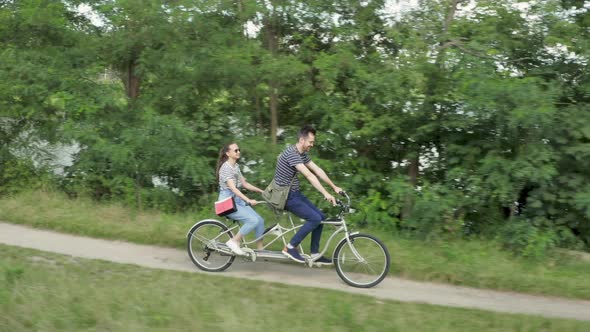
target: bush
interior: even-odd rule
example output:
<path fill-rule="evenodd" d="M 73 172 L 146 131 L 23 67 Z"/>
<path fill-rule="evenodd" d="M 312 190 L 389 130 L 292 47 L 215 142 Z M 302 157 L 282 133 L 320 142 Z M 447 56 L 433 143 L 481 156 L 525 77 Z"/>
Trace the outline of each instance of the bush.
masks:
<path fill-rule="evenodd" d="M 352 215 L 351 218 L 352 223 L 362 226 L 368 226 L 377 228 L 388 231 L 395 231 L 400 219 L 398 218 L 400 207 L 389 199 L 385 197 L 379 192 L 374 190 L 370 190 L 367 196 L 363 198 L 359 201 L 358 206 L 362 207 L 358 213 Z"/>
<path fill-rule="evenodd" d="M 11 159 L 0 161 L 0 195 L 14 194 L 25 189 L 38 189 L 50 184 L 51 182 L 51 175 L 46 169 L 37 169 L 31 160 L 25 159 L 11 158 Z"/>
<path fill-rule="evenodd" d="M 555 248 L 558 240 L 558 236 L 554 230 L 537 226 L 535 222 L 521 217 L 515 217 L 508 220 L 499 230 L 497 238 L 504 247 L 515 253 L 529 258 L 540 259 L 546 256 L 549 250 Z"/>

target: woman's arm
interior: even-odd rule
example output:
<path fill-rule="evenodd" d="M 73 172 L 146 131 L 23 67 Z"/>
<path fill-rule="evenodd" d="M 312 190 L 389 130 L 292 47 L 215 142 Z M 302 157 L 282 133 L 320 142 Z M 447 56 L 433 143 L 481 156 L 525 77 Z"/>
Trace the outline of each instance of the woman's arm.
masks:
<path fill-rule="evenodd" d="M 251 200 L 240 191 L 236 186 L 233 179 L 229 179 L 227 182 L 227 184 L 230 189 L 235 195 L 239 197 L 247 203 L 251 205 L 253 205 L 257 204 L 257 201 L 253 200 Z"/>
<path fill-rule="evenodd" d="M 245 188 L 248 190 L 260 193 L 264 192 L 263 191 L 263 190 L 253 185 L 246 181 L 246 179 L 242 176 L 240 179 L 241 182 L 244 188 Z"/>

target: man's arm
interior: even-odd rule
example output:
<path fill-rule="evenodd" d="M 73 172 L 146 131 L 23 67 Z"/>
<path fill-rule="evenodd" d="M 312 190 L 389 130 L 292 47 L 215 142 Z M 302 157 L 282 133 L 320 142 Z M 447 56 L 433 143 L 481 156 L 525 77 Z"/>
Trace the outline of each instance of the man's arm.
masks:
<path fill-rule="evenodd" d="M 312 161 L 311 161 L 305 165 L 308 168 L 314 173 L 323 181 L 332 187 L 333 190 L 338 194 L 343 191 L 342 189 L 334 184 L 323 170 Z"/>
<path fill-rule="evenodd" d="M 319 192 L 323 194 L 325 199 L 329 201 L 335 206 L 336 204 L 335 198 L 330 194 L 328 192 L 321 184 L 317 177 L 303 164 L 298 164 L 295 166 L 297 170 L 305 176 L 308 180 Z"/>

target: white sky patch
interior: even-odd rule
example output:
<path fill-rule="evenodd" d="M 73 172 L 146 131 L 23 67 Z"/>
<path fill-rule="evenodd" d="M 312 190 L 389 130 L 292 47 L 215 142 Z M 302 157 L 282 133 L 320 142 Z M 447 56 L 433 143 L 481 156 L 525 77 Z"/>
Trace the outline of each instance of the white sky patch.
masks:
<path fill-rule="evenodd" d="M 391 20 L 395 21 L 400 19 L 404 13 L 414 8 L 418 5 L 418 0 L 386 0 L 384 8 L 378 13 L 387 20 Z M 244 35 L 249 38 L 256 38 L 258 35 L 262 27 L 262 14 L 258 13 L 256 19 L 247 21 L 244 25 Z M 326 15 L 325 22 L 330 20 L 332 25 L 338 26 L 342 24 L 340 15 L 336 13 L 332 15 Z M 369 1 L 364 1 L 359 4 L 362 6 L 366 6 Z M 271 4 L 266 5 L 271 9 Z"/>
<path fill-rule="evenodd" d="M 392 170 L 393 169 L 400 167 L 406 167 L 410 164 L 409 160 L 408 160 L 405 159 L 400 162 L 393 161 L 389 162 L 391 163 Z"/>
<path fill-rule="evenodd" d="M 380 13 L 382 15 L 391 19 L 395 21 L 400 19 L 404 13 L 418 6 L 418 0 L 386 0 L 384 8 Z"/>
<path fill-rule="evenodd" d="M 433 147 L 429 150 L 424 146 L 422 147 L 424 151 L 420 154 L 419 159 L 419 171 L 422 171 L 427 168 L 433 163 L 435 163 L 438 158 L 439 154 L 436 148 L 437 147 Z"/>
<path fill-rule="evenodd" d="M 567 46 L 559 43 L 558 43 L 551 47 L 547 46 L 545 46 L 545 50 L 551 55 L 555 56 L 556 57 L 563 57 L 567 59 L 575 60 L 577 57 L 575 53 L 576 52 L 573 52 L 569 51 Z"/>
<path fill-rule="evenodd" d="M 105 23 L 103 19 L 99 16 L 97 12 L 92 9 L 89 5 L 85 4 L 81 4 L 77 6 L 76 10 L 81 14 L 90 20 L 92 24 L 99 27 L 104 25 Z"/>
<path fill-rule="evenodd" d="M 46 141 L 38 139 L 29 134 L 25 134 L 20 138 L 31 142 L 25 147 L 11 149 L 13 154 L 21 158 L 27 158 L 32 160 L 35 167 L 48 167 L 57 175 L 63 175 L 65 167 L 71 166 L 73 163 L 74 155 L 80 151 L 80 145 L 75 142 L 71 144 L 61 143 L 51 144 Z"/>
<path fill-rule="evenodd" d="M 512 7 L 524 13 L 529 12 L 527 11 L 531 8 L 532 4 L 531 2 L 517 2 L 512 4 Z"/>
<path fill-rule="evenodd" d="M 261 27 L 261 26 L 257 24 L 250 20 L 244 24 L 244 35 L 249 38 L 256 38 L 256 37 L 260 31 Z"/>
<path fill-rule="evenodd" d="M 400 19 L 404 13 L 414 8 L 418 5 L 418 0 L 387 0 L 383 9 L 379 13 L 387 19 L 394 20 L 394 21 Z M 76 7 L 76 11 L 90 20 L 92 24 L 98 27 L 104 26 L 105 22 L 103 18 L 87 4 L 82 3 Z M 261 14 L 259 13 L 257 18 L 246 22 L 243 27 L 243 32 L 246 37 L 251 38 L 256 38 L 260 32 L 262 26 L 260 22 L 262 22 Z M 339 16 L 335 13 L 331 18 L 333 25 L 339 25 Z M 330 17 L 326 17 L 326 20 L 330 20 Z M 271 7 L 269 2 L 268 4 L 269 8 Z"/>
<path fill-rule="evenodd" d="M 439 156 L 439 154 L 435 146 L 429 149 L 425 146 L 422 146 L 422 150 L 419 156 L 419 171 L 421 172 L 430 167 L 434 163 L 435 163 Z M 394 161 L 390 161 L 390 165 L 392 169 L 408 167 L 410 164 L 410 160 L 405 159 L 400 162 Z"/>
<path fill-rule="evenodd" d="M 552 63 L 556 61 L 563 61 L 567 63 L 576 63 L 584 66 L 588 64 L 588 58 L 584 56 L 569 50 L 567 46 L 560 43 L 558 43 L 552 46 L 545 46 L 545 51 L 550 55 L 554 57 L 553 59 L 544 59 L 543 61 L 546 63 Z"/>
<path fill-rule="evenodd" d="M 477 2 L 472 0 L 467 3 L 463 4 L 460 4 L 457 6 L 457 10 L 455 14 L 458 17 L 464 17 L 469 19 L 473 19 L 476 13 L 479 13 L 475 10 L 474 10 L 477 6 Z"/>
<path fill-rule="evenodd" d="M 152 184 L 156 187 L 161 187 L 168 188 L 168 184 L 166 180 L 163 178 L 156 176 L 152 176 Z"/>
<path fill-rule="evenodd" d="M 578 7 L 573 7 L 564 11 L 564 14 L 569 18 L 573 18 L 571 17 L 576 16 L 584 13 L 590 10 L 590 1 L 586 1 L 583 7 L 577 8 Z"/>

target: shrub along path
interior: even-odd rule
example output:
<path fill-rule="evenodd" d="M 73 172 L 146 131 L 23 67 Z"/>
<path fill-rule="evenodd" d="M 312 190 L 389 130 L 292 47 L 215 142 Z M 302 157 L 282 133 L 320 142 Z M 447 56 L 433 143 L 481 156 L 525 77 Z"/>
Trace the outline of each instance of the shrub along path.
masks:
<path fill-rule="evenodd" d="M 553 297 L 537 296 L 422 282 L 418 282 L 397 278 L 389 277 L 376 287 L 369 289 L 360 289 L 347 286 L 339 278 L 333 268 L 308 268 L 297 265 L 277 262 L 259 261 L 255 263 L 248 263 L 237 259 L 226 272 L 207 274 L 222 277 L 242 278 L 308 287 L 323 288 L 406 302 L 416 302 L 455 307 L 475 308 L 492 311 L 538 315 L 550 317 L 569 318 L 590 321 L 590 301 L 565 299 Z M 85 258 L 106 260 L 118 263 L 132 264 L 152 268 L 205 273 L 199 270 L 192 264 L 185 251 L 118 241 L 110 241 L 63 234 L 0 222 L 0 243 Z"/>

